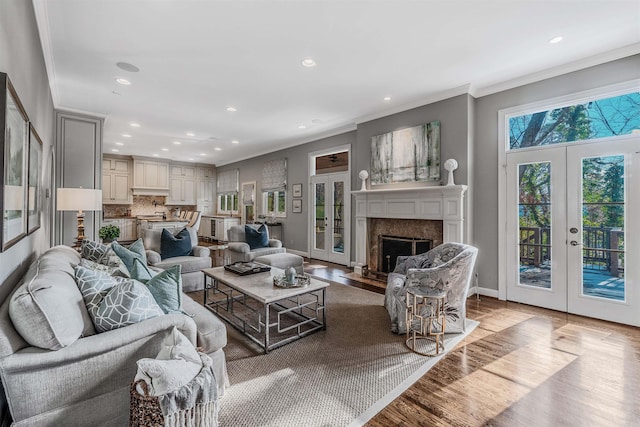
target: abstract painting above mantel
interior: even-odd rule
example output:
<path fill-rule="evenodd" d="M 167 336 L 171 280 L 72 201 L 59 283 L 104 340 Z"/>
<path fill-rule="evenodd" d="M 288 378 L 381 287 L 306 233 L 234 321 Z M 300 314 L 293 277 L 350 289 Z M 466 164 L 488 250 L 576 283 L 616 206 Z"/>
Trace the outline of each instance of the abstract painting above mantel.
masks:
<path fill-rule="evenodd" d="M 412 127 L 374 136 L 371 139 L 371 185 L 416 182 L 424 182 L 436 184 L 440 183 L 440 121 L 434 121 L 423 125 Z"/>

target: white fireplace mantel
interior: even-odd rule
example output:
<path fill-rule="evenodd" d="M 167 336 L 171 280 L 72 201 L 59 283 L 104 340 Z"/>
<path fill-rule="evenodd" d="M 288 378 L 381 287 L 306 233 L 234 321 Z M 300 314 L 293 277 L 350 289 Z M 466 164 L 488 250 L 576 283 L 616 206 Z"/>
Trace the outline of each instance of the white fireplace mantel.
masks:
<path fill-rule="evenodd" d="M 356 245 L 355 250 L 356 264 L 353 271 L 362 275 L 362 268 L 367 262 L 367 218 L 413 219 L 434 220 L 443 220 L 443 242 L 463 242 L 464 230 L 464 195 L 467 189 L 467 185 L 451 185 L 449 186 L 440 186 L 378 189 L 363 191 L 352 191 L 351 195 L 355 196 L 356 228 L 355 237 Z"/>

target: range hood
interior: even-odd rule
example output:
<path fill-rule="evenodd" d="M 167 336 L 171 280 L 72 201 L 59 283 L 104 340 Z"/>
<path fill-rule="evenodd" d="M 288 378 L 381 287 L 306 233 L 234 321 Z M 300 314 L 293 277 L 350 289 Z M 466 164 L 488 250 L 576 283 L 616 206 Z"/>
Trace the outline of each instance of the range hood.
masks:
<path fill-rule="evenodd" d="M 132 194 L 139 196 L 169 196 L 169 188 L 163 188 L 141 187 L 132 187 Z"/>

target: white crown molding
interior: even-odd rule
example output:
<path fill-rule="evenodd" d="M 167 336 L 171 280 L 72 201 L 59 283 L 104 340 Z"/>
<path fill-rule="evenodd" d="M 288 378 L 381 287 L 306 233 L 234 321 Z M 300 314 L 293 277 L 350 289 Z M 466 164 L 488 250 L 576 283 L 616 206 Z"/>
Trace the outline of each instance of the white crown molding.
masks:
<path fill-rule="evenodd" d="M 41 43 L 42 50 L 49 83 L 49 87 L 51 94 L 54 107 L 55 109 L 59 101 L 58 96 L 56 82 L 55 66 L 52 45 L 50 30 L 50 26 L 48 18 L 47 3 L 43 0 L 32 0 L 34 13 Z"/>
<path fill-rule="evenodd" d="M 475 88 L 472 86 L 469 93 L 476 98 L 489 95 L 522 86 L 587 68 L 634 55 L 640 53 L 640 43 L 636 43 L 624 47 L 596 55 L 530 74 L 490 86 Z"/>
<path fill-rule="evenodd" d="M 71 108 L 62 106 L 63 107 L 55 107 L 56 111 L 64 113 L 78 114 L 81 115 L 88 116 L 101 119 L 105 121 L 105 124 L 108 117 L 108 115 L 107 114 L 99 113 L 88 111 Z"/>
<path fill-rule="evenodd" d="M 417 99 L 408 103 L 402 104 L 386 110 L 359 117 L 355 119 L 355 123 L 359 124 L 385 117 L 398 113 L 404 112 L 414 108 L 417 108 L 450 98 L 460 95 L 469 93 L 470 84 L 466 84 L 461 86 L 432 94 L 424 98 Z"/>

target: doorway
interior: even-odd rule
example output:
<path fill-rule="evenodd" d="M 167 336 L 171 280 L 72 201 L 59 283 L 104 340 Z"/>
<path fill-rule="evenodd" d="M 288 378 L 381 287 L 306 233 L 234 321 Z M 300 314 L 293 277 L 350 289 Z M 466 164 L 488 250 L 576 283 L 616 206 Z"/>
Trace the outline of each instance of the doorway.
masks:
<path fill-rule="evenodd" d="M 350 166 L 350 146 L 343 146 L 320 152 L 310 153 L 310 168 L 309 229 L 310 258 L 321 260 L 343 265 L 350 266 L 350 248 L 351 200 L 350 187 L 351 183 Z"/>
<path fill-rule="evenodd" d="M 640 136 L 631 135 L 621 138 L 513 151 L 506 153 L 506 299 L 581 315 L 633 325 L 640 326 L 640 265 L 636 260 L 640 259 L 640 171 Z"/>

